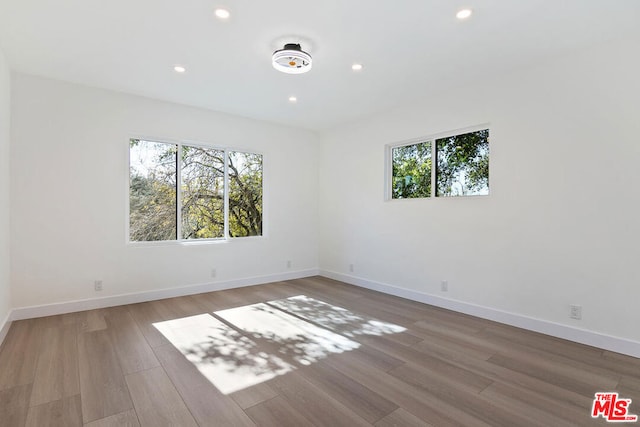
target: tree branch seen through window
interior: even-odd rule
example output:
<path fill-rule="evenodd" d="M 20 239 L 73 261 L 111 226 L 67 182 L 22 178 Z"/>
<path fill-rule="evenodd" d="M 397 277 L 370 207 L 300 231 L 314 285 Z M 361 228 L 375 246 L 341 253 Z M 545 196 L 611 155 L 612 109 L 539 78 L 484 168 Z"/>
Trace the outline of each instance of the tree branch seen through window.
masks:
<path fill-rule="evenodd" d="M 391 148 L 391 199 L 454 196 L 489 195 L 489 129 L 477 131 L 406 145 Z M 435 187 L 432 183 L 432 169 L 435 165 Z"/>
<path fill-rule="evenodd" d="M 262 156 L 258 154 L 229 151 L 201 146 L 180 145 L 181 157 L 177 155 L 179 145 L 134 139 L 130 141 L 130 241 L 143 241 L 176 240 L 179 235 L 181 240 L 225 238 L 225 224 L 228 224 L 228 237 L 262 236 Z M 178 169 L 180 173 L 180 190 L 178 193 L 176 183 Z M 225 211 L 225 198 L 228 198 L 228 209 Z M 180 206 L 180 223 L 178 224 L 178 206 Z M 225 194 L 225 182 L 229 195 Z"/>

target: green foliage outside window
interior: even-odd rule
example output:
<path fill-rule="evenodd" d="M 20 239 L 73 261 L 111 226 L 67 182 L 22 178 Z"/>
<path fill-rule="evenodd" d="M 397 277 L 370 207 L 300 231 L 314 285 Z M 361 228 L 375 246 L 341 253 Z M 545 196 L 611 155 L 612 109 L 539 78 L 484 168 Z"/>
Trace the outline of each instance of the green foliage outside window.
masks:
<path fill-rule="evenodd" d="M 262 235 L 262 200 L 263 196 L 262 173 L 262 156 L 257 154 L 237 152 L 229 152 L 229 231 L 230 237 L 241 237 Z"/>
<path fill-rule="evenodd" d="M 182 209 L 181 213 L 182 225 L 182 239 L 217 238 L 224 237 L 224 151 L 200 147 L 182 146 L 182 169 L 181 173 L 182 183 Z"/>
<path fill-rule="evenodd" d="M 225 217 L 228 217 L 228 237 L 262 236 L 262 156 L 258 154 L 238 152 L 228 152 L 228 157 L 223 150 L 197 146 L 181 145 L 181 158 L 177 159 L 178 145 L 162 143 L 139 140 L 130 140 L 130 241 L 143 241 L 175 240 L 179 229 L 181 239 L 225 238 Z M 228 212 L 225 212 L 225 161 L 227 164 Z M 177 167 L 181 175 L 179 203 L 176 187 Z M 180 204 L 180 228 L 177 223 L 177 208 Z"/>
<path fill-rule="evenodd" d="M 437 181 L 436 196 L 489 195 L 489 129 L 467 133 L 436 140 L 437 160 Z"/>
<path fill-rule="evenodd" d="M 431 151 L 431 142 L 421 143 L 393 148 L 392 153 L 392 198 L 411 198 L 430 197 L 431 193 L 431 170 L 432 166 Z"/>
<path fill-rule="evenodd" d="M 177 210 L 176 167 L 177 145 L 135 140 L 130 140 L 130 240 L 135 241 L 148 241 L 175 240 L 177 235 Z"/>
<path fill-rule="evenodd" d="M 437 196 L 489 195 L 489 129 L 477 131 L 404 146 L 393 147 L 391 151 L 392 174 L 391 179 L 391 199 L 410 198 L 421 198 Z M 432 169 L 435 165 L 436 188 L 432 188 Z"/>

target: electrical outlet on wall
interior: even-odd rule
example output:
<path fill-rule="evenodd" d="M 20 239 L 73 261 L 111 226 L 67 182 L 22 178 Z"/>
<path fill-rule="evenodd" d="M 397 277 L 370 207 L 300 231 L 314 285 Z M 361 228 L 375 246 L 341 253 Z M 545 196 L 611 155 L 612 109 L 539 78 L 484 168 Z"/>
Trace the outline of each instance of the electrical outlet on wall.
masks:
<path fill-rule="evenodd" d="M 291 260 L 287 260 L 286 263 L 287 270 L 288 268 L 289 270 L 292 266 L 292 262 Z"/>
<path fill-rule="evenodd" d="M 444 292 L 448 292 L 448 282 L 447 280 L 443 280 L 442 282 L 441 280 L 441 291 Z"/>
<path fill-rule="evenodd" d="M 211 278 L 215 278 L 217 276 L 217 272 L 216 268 L 212 268 L 210 272 Z"/>
<path fill-rule="evenodd" d="M 97 291 L 102 291 L 103 289 L 103 281 L 101 280 L 95 280 L 94 283 L 94 290 Z"/>
<path fill-rule="evenodd" d="M 580 320 L 581 320 L 582 316 L 582 306 L 580 305 L 570 305 L 570 308 L 569 317 L 573 319 Z"/>
<path fill-rule="evenodd" d="M 350 272 L 354 272 L 354 264 L 349 264 L 349 270 Z"/>

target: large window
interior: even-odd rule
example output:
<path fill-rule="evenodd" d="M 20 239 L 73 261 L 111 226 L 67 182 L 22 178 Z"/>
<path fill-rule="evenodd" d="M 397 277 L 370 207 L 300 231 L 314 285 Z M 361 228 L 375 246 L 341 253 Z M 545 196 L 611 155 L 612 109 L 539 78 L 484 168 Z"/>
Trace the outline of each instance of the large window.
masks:
<path fill-rule="evenodd" d="M 394 199 L 456 196 L 489 195 L 489 129 L 475 131 L 439 138 L 428 139 L 424 141 L 405 145 L 393 146 L 390 150 L 391 173 L 390 186 L 390 198 Z"/>
<path fill-rule="evenodd" d="M 260 154 L 241 152 L 188 144 L 178 144 L 130 139 L 129 240 L 135 242 L 177 240 L 216 239 L 231 237 L 262 236 L 262 158 Z"/>

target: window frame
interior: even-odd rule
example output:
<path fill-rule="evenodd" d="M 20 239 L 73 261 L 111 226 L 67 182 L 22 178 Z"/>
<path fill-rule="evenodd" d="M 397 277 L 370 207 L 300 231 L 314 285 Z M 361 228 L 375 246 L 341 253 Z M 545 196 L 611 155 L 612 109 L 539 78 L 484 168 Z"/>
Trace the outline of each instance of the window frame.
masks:
<path fill-rule="evenodd" d="M 491 126 L 489 122 L 481 124 L 449 131 L 442 132 L 423 137 L 414 138 L 385 145 L 384 166 L 385 179 L 384 180 L 384 201 L 428 200 L 435 199 L 454 199 L 480 197 L 487 197 L 491 195 L 490 186 L 488 184 L 489 194 L 483 195 L 442 196 L 437 194 L 437 147 L 436 140 L 453 137 L 469 133 L 481 131 L 487 129 L 491 135 Z M 431 191 L 429 197 L 419 197 L 393 198 L 393 150 L 396 148 L 425 143 L 431 143 L 431 157 L 432 161 L 431 174 Z M 489 156 L 489 164 L 491 164 L 491 156 Z"/>
<path fill-rule="evenodd" d="M 259 150 L 237 147 L 232 147 L 192 140 L 160 138 L 137 135 L 131 135 L 126 142 L 126 177 L 125 181 L 126 189 L 125 196 L 126 200 L 125 207 L 125 243 L 129 246 L 203 245 L 227 243 L 236 241 L 255 240 L 265 239 L 267 234 L 265 216 L 266 218 L 266 198 L 267 192 L 265 188 L 265 153 Z M 176 182 L 177 213 L 176 218 L 176 240 L 134 241 L 130 239 L 130 171 L 131 159 L 130 140 L 137 140 L 173 145 L 177 145 Z M 182 146 L 198 147 L 224 151 L 224 236 L 215 238 L 185 239 L 181 237 L 182 225 L 182 210 L 181 206 L 182 198 Z M 262 234 L 257 236 L 251 236 L 229 237 L 229 194 L 228 161 L 229 152 L 249 153 L 262 156 Z"/>

